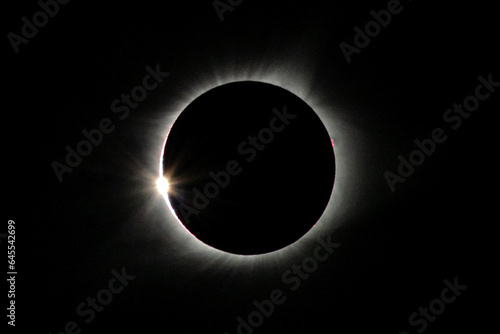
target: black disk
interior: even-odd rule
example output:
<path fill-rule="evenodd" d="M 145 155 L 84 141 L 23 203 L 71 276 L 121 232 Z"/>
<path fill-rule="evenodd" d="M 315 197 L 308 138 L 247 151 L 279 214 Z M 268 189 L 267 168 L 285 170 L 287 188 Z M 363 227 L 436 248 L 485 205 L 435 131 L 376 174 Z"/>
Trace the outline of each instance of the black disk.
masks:
<path fill-rule="evenodd" d="M 260 254 L 280 249 L 298 240 L 317 222 L 326 207 L 332 192 L 335 173 L 335 159 L 330 136 L 316 113 L 301 99 L 285 89 L 266 83 L 245 81 L 222 85 L 204 93 L 187 106 L 172 126 L 165 145 L 163 161 L 164 175 L 170 183 L 169 200 L 177 217 L 196 238 L 213 247 L 227 252 L 239 254 Z"/>

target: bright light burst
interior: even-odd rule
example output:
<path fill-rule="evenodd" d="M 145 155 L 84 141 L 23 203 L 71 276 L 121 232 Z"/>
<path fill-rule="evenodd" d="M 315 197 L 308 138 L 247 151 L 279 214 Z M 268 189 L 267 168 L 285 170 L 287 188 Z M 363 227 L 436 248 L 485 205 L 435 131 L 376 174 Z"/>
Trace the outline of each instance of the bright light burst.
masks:
<path fill-rule="evenodd" d="M 169 184 L 167 179 L 163 177 L 159 177 L 156 183 L 158 191 L 166 198 L 168 197 Z"/>

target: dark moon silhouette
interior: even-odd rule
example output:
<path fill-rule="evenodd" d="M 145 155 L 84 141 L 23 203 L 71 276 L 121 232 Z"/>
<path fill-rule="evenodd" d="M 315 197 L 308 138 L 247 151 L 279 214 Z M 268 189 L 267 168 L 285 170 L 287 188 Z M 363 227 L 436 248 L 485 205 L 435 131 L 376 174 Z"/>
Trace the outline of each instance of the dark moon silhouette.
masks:
<path fill-rule="evenodd" d="M 230 253 L 243 254 L 259 254 L 278 250 L 296 241 L 314 226 L 326 207 L 332 192 L 335 174 L 335 160 L 331 139 L 319 117 L 303 100 L 285 89 L 266 83 L 245 81 L 226 84 L 208 91 L 197 98 L 185 108 L 172 126 L 165 145 L 163 160 L 164 176 L 170 182 L 169 201 L 177 217 L 196 238 L 213 247 Z"/>

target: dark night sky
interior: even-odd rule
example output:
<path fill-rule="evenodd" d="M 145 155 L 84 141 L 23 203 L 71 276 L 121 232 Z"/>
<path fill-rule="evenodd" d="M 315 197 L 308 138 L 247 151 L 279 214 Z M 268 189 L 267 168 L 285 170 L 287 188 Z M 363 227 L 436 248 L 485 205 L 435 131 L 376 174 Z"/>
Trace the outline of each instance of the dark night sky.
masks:
<path fill-rule="evenodd" d="M 6 213 L 0 233 L 5 233 L 8 219 L 16 221 L 16 333 L 26 330 L 59 333 L 69 321 L 75 321 L 83 333 L 139 333 L 160 329 L 166 333 L 237 333 L 237 316 L 245 317 L 255 309 L 251 301 L 268 299 L 272 290 L 281 289 L 287 298 L 254 333 L 312 333 L 417 332 L 408 323 L 408 316 L 440 295 L 445 279 L 469 286 L 427 329 L 425 333 L 483 332 L 495 323 L 494 240 L 496 189 L 497 116 L 500 86 L 455 130 L 442 118 L 446 110 L 475 92 L 479 75 L 499 82 L 498 19 L 492 3 L 463 4 L 455 2 L 439 7 L 431 1 L 402 1 L 403 10 L 347 64 L 339 45 L 342 41 L 353 45 L 354 26 L 362 27 L 372 19 L 370 12 L 387 8 L 388 1 L 363 2 L 341 1 L 245 1 L 219 20 L 211 2 L 119 2 L 73 1 L 61 7 L 59 12 L 16 55 L 5 36 L 4 160 Z M 240 257 L 219 253 L 199 243 L 177 225 L 154 186 L 160 147 L 175 115 L 202 92 L 221 83 L 244 77 L 278 81 L 302 94 L 324 121 L 335 143 L 337 170 L 331 208 L 309 234 L 288 249 L 258 257 Z M 416 147 L 413 140 L 429 138 L 434 128 L 442 128 L 448 138 L 392 193 L 384 177 L 385 171 L 397 172 L 399 154 L 407 157 Z M 97 128 L 102 119 L 109 118 L 115 127 L 60 184 L 51 166 L 53 161 L 64 162 L 67 144 L 74 148 L 84 137 L 81 130 Z M 292 292 L 281 275 L 313 253 L 318 244 L 316 238 L 329 236 L 341 246 Z M 76 313 L 77 306 L 108 285 L 113 273 L 122 269 L 136 277 L 89 323 Z M 147 66 L 157 66 L 169 74 L 124 120 L 110 108 L 113 101 L 143 82 Z M 4 34 L 20 33 L 23 15 L 30 18 L 40 8 L 34 0 L 6 4 Z M 6 239 L 2 239 L 2 250 L 6 253 Z"/>

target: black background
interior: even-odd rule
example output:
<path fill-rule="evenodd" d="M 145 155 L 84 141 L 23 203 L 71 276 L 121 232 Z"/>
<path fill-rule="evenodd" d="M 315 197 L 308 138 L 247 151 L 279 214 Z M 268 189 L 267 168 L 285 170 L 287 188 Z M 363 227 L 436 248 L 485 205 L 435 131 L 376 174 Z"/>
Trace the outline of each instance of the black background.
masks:
<path fill-rule="evenodd" d="M 441 119 L 445 110 L 474 92 L 479 74 L 499 81 L 498 26 L 494 4 L 484 2 L 439 4 L 429 1 L 402 1 L 404 8 L 348 65 L 338 45 L 343 41 L 352 43 L 355 26 L 363 27 L 371 18 L 369 11 L 386 8 L 387 1 L 356 2 L 348 1 L 245 1 L 220 21 L 211 2 L 123 2 L 71 1 L 16 55 L 6 37 L 3 44 L 4 64 L 4 167 L 6 210 L 2 231 L 6 231 L 8 218 L 16 221 L 17 311 L 15 331 L 60 332 L 71 319 L 81 324 L 82 333 L 162 331 L 168 333 L 236 333 L 236 317 L 253 312 L 252 299 L 264 300 L 275 287 L 286 291 L 287 299 L 255 332 L 264 333 L 375 332 L 396 333 L 409 329 L 408 316 L 440 295 L 444 279 L 457 278 L 468 289 L 427 328 L 426 333 L 483 332 L 495 324 L 495 277 L 496 173 L 498 90 L 455 132 Z M 273 72 L 276 77 L 290 75 L 280 72 L 283 64 L 292 64 L 293 70 L 305 72 L 310 81 L 292 83 L 324 101 L 318 114 L 332 118 L 334 124 L 325 124 L 337 144 L 336 162 L 345 161 L 335 180 L 340 211 L 320 223 L 290 251 L 260 258 L 234 258 L 202 247 L 172 222 L 164 203 L 154 188 L 156 148 L 162 144 L 166 117 L 180 111 L 175 109 L 229 72 Z M 444 128 L 449 138 L 392 194 L 383 177 L 385 170 L 396 171 L 398 154 L 406 156 L 415 148 L 412 140 L 427 138 L 435 127 Z M 81 130 L 94 128 L 106 116 L 117 126 L 88 157 L 59 183 L 50 165 L 55 160 L 64 162 L 66 144 L 73 147 L 83 138 Z M 293 293 L 281 281 L 281 273 L 313 252 L 316 237 L 329 235 L 343 246 Z M 141 82 L 147 66 L 159 65 L 171 75 L 123 122 L 110 109 L 111 102 Z M 76 306 L 108 285 L 112 269 L 124 268 L 136 278 L 88 325 L 75 312 Z M 33 0 L 4 4 L 5 32 L 20 33 L 22 16 L 30 17 L 40 8 Z"/>

